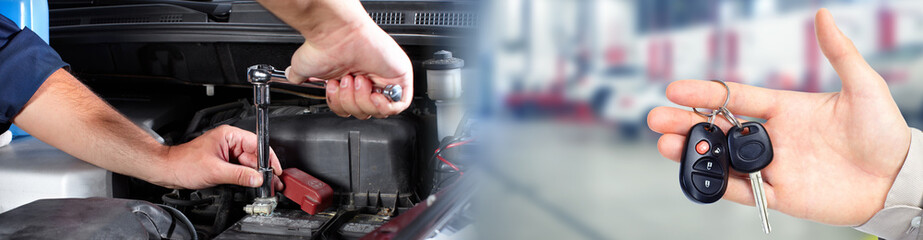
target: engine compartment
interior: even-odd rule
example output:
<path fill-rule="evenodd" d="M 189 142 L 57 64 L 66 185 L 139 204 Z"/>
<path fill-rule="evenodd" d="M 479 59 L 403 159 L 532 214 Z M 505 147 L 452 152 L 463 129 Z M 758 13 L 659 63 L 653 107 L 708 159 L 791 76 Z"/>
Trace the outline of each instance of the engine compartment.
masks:
<path fill-rule="evenodd" d="M 282 195 L 275 215 L 284 217 L 285 221 L 247 216 L 242 208 L 253 201 L 256 191 L 252 188 L 224 185 L 198 190 L 173 190 L 110 172 L 105 173 L 111 186 L 103 197 L 134 199 L 176 208 L 192 223 L 199 239 L 359 239 L 404 213 L 459 177 L 464 164 L 454 164 L 434 157 L 449 144 L 437 136 L 437 102 L 426 96 L 427 82 L 422 63 L 439 50 L 449 50 L 464 59 L 465 46 L 458 44 L 472 28 L 461 25 L 428 25 L 409 21 L 410 12 L 458 11 L 459 6 L 474 7 L 469 3 L 419 1 L 363 2 L 373 19 L 395 38 L 411 59 L 414 69 L 416 92 L 410 107 L 401 114 L 383 119 L 360 120 L 335 116 L 327 107 L 321 90 L 272 84 L 272 103 L 270 107 L 270 144 L 284 168 L 297 168 L 330 185 L 334 189 L 333 205 L 312 216 L 300 210 L 298 205 Z M 70 71 L 107 102 L 165 145 L 183 144 L 217 126 L 230 125 L 251 131 L 255 128 L 252 90 L 245 79 L 245 67 L 259 62 L 285 67 L 303 39 L 252 1 L 213 2 L 231 7 L 230 16 L 219 16 L 178 5 L 164 4 L 105 4 L 64 4 L 51 1 L 51 46 L 71 65 Z M 384 13 L 402 13 L 401 24 Z M 448 140 L 458 143 L 460 136 Z"/>
<path fill-rule="evenodd" d="M 283 90 L 274 92 L 270 112 L 270 145 L 278 156 L 283 168 L 297 168 L 329 184 L 334 190 L 334 206 L 313 216 L 300 212 L 298 205 L 283 196 L 280 201 L 280 213 L 301 221 L 293 225 L 255 228 L 246 226 L 247 216 L 241 209 L 255 199 L 255 189 L 229 185 L 197 190 L 171 190 L 117 174 L 127 186 L 113 196 L 165 204 L 183 212 L 195 226 L 200 239 L 246 239 L 271 237 L 329 239 L 357 239 L 380 227 L 455 180 L 457 172 L 433 157 L 433 153 L 440 145 L 435 133 L 436 116 L 432 101 L 422 97 L 415 98 L 410 108 L 401 114 L 383 119 L 362 120 L 338 117 L 329 111 L 324 100 L 308 98 Z M 173 145 L 184 143 L 215 127 L 229 125 L 252 131 L 255 125 L 252 100 L 246 97 L 250 95 L 251 89 L 229 86 L 215 86 L 213 96 L 207 96 L 200 86 L 176 83 L 149 82 L 123 79 L 91 78 L 85 83 L 135 123 L 148 129 L 165 143 Z M 445 152 L 443 156 L 454 160 L 457 149 Z M 218 238 L 223 233 L 233 237 Z M 277 229 L 299 229 L 282 231 Z"/>
<path fill-rule="evenodd" d="M 403 114 L 383 119 L 362 120 L 337 117 L 323 105 L 295 105 L 286 103 L 270 107 L 270 144 L 279 158 L 283 168 L 297 168 L 329 184 L 334 190 L 334 208 L 311 217 L 296 211 L 285 211 L 290 218 L 306 220 L 300 226 L 313 232 L 335 231 L 338 235 L 349 238 L 363 236 L 420 201 L 420 196 L 428 195 L 423 189 L 428 190 L 419 175 L 422 171 L 413 167 L 425 165 L 418 156 L 417 140 L 424 131 L 417 132 L 422 120 L 413 114 Z M 188 129 L 196 129 L 182 136 L 186 139 L 191 139 L 212 128 L 226 124 L 252 131 L 255 125 L 251 106 L 242 100 L 198 111 L 193 118 L 203 122 L 191 123 Z M 174 197 L 176 201 L 205 199 L 204 194 L 220 200 L 222 191 L 235 192 L 235 188 L 219 188 L 189 193 L 188 198 L 183 193 L 168 194 L 163 198 Z M 220 208 L 204 204 L 175 207 L 202 210 Z M 281 200 L 280 209 L 297 210 L 298 206 L 288 200 Z M 340 223 L 323 230 L 319 228 L 329 221 Z M 200 218 L 205 218 L 221 212 L 205 211 Z M 251 199 L 252 189 L 243 189 L 247 194 L 245 200 Z M 250 202 L 244 201 L 230 204 L 241 207 Z M 225 227 L 215 225 L 214 230 Z M 241 227 L 245 229 L 245 221 Z"/>

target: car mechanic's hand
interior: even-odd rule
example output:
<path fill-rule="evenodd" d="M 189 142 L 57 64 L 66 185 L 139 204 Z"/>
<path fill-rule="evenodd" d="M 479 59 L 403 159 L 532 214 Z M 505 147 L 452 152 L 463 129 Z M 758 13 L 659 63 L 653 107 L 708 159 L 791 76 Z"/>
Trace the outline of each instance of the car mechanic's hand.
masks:
<path fill-rule="evenodd" d="M 262 183 L 262 179 L 256 169 L 256 134 L 228 126 L 218 127 L 187 143 L 176 146 L 164 146 L 97 96 L 66 70 L 58 69 L 45 80 L 13 120 L 15 124 L 36 138 L 75 157 L 114 172 L 135 177 L 164 187 L 198 189 L 221 184 L 233 184 L 255 187 Z M 271 151 L 271 165 L 276 175 L 281 174 L 281 168 L 278 160 Z M 229 163 L 236 161 L 246 166 Z M 275 183 L 278 189 L 282 183 Z"/>
<path fill-rule="evenodd" d="M 410 61 L 406 54 L 393 39 L 374 23 L 360 3 L 355 0 L 314 0 L 292 1 L 264 1 L 259 2 L 285 22 L 300 32 L 306 39 L 305 43 L 297 50 L 292 58 L 291 67 L 285 70 L 287 78 L 294 83 L 300 83 L 310 79 L 319 80 L 327 80 L 326 99 L 332 111 L 343 117 L 354 116 L 359 119 L 367 119 L 371 117 L 382 118 L 399 113 L 409 106 L 413 95 L 413 73 Z M 392 84 L 400 85 L 403 89 L 403 98 L 398 102 L 391 102 L 383 94 L 371 92 L 374 87 L 381 88 Z"/>
<path fill-rule="evenodd" d="M 160 170 L 163 177 L 156 184 L 170 188 L 202 189 L 220 184 L 234 184 L 249 187 L 259 187 L 263 181 L 261 174 L 257 170 L 257 136 L 253 133 L 231 126 L 223 125 L 209 131 L 187 143 L 170 147 L 165 157 L 164 164 Z M 276 177 L 273 178 L 275 188 L 281 190 L 283 186 L 278 177 L 282 172 L 280 163 L 274 152 L 270 149 L 270 164 Z M 243 165 L 233 164 L 234 160 Z"/>
<path fill-rule="evenodd" d="M 823 52 L 842 80 L 842 91 L 833 93 L 809 93 L 773 90 L 738 84 L 729 83 L 731 97 L 728 107 L 735 114 L 766 119 L 765 127 L 771 137 L 774 149 L 774 161 L 761 172 L 767 184 L 765 190 L 769 207 L 792 216 L 829 224 L 853 226 L 863 224 L 882 208 L 888 192 L 903 163 L 910 145 L 911 133 L 884 81 L 864 60 L 852 43 L 835 25 L 831 15 L 826 9 L 820 9 L 815 18 L 817 39 Z M 668 107 L 659 107 L 649 112 L 648 123 L 651 129 L 663 134 L 657 143 L 660 153 L 671 160 L 679 161 L 687 132 L 691 126 L 705 119 L 692 112 Z M 725 101 L 725 89 L 722 85 L 708 81 L 682 80 L 669 85 L 665 93 L 670 100 L 680 105 L 715 109 Z M 753 206 L 753 199 L 746 175 L 731 176 L 724 199 Z M 731 125 L 726 121 L 718 121 L 721 128 L 727 130 Z"/>

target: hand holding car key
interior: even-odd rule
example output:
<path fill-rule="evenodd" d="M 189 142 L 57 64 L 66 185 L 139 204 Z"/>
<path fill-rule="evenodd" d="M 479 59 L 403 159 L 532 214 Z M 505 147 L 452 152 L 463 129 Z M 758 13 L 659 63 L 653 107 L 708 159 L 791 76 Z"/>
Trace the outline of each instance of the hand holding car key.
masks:
<path fill-rule="evenodd" d="M 731 166 L 734 170 L 741 172 L 748 173 L 756 207 L 758 208 L 763 227 L 765 233 L 770 233 L 771 227 L 768 221 L 768 210 L 763 183 L 762 175 L 760 171 L 771 163 L 773 156 L 773 151 L 770 139 L 764 127 L 759 122 L 748 122 L 741 124 L 725 106 L 721 106 L 720 110 L 728 120 L 736 125 L 730 129 L 727 134 L 728 153 Z"/>
<path fill-rule="evenodd" d="M 724 104 L 707 115 L 693 108 L 694 112 L 708 119 L 708 123 L 700 123 L 693 126 L 689 131 L 683 155 L 681 159 L 680 182 L 682 188 L 687 197 L 694 201 L 701 203 L 713 203 L 722 197 L 726 189 L 728 178 L 727 166 L 729 161 L 731 167 L 740 172 L 749 173 L 755 204 L 759 210 L 764 232 L 768 234 L 771 230 L 768 220 L 767 206 L 762 177 L 760 170 L 767 166 L 772 161 L 773 153 L 771 142 L 765 129 L 759 122 L 749 122 L 742 124 L 738 121 L 726 106 L 730 99 L 730 89 L 723 81 L 713 80 L 723 85 L 727 92 Z M 734 125 L 728 132 L 726 136 L 714 123 L 714 118 L 719 114 L 723 114 L 726 119 Z M 723 146 L 727 146 L 727 151 L 722 150 Z"/>
<path fill-rule="evenodd" d="M 727 89 L 722 85 L 700 80 L 680 80 L 670 83 L 665 92 L 670 101 L 682 106 L 718 109 L 723 105 L 734 114 L 764 119 L 765 132 L 772 138 L 773 162 L 761 170 L 767 207 L 794 217 L 837 226 L 847 226 L 888 239 L 901 239 L 908 233 L 903 229 L 892 231 L 875 228 L 890 220 L 910 228 L 912 217 L 883 219 L 880 214 L 895 208 L 890 190 L 900 193 L 919 193 L 903 186 L 898 173 L 904 174 L 902 166 L 921 155 L 919 148 L 911 147 L 911 135 L 916 139 L 923 134 L 908 127 L 883 78 L 866 63 L 853 44 L 835 25 L 829 11 L 821 9 L 814 20 L 818 44 L 839 77 L 841 89 L 822 93 L 776 90 L 736 83 L 726 83 L 731 91 L 730 101 L 725 105 Z M 648 116 L 648 126 L 655 132 L 663 134 L 658 140 L 657 148 L 664 158 L 679 162 L 688 148 L 684 146 L 691 126 L 701 122 L 703 118 L 692 111 L 665 106 L 653 109 Z M 732 173 L 728 178 L 726 191 L 722 199 L 742 204 L 754 204 L 749 179 Z M 719 119 L 714 122 L 723 129 L 733 128 L 733 123 Z"/>

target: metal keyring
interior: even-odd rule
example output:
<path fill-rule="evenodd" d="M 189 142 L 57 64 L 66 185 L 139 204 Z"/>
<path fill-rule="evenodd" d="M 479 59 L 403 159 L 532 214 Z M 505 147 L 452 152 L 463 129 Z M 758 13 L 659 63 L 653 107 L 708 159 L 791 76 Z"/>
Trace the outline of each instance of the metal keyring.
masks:
<path fill-rule="evenodd" d="M 742 125 L 730 111 L 730 110 L 725 107 L 721 107 L 720 110 L 721 113 L 724 114 L 725 118 L 731 123 L 735 126 L 742 129 L 743 128 Z"/>
<path fill-rule="evenodd" d="M 703 113 L 697 110 L 697 108 L 693 108 L 693 111 L 697 114 L 706 118 L 707 118 L 707 122 L 710 124 L 708 128 L 710 129 L 714 127 L 716 125 L 714 124 L 715 116 L 719 113 L 721 113 L 717 110 L 712 110 L 712 112 L 708 114 Z"/>
<path fill-rule="evenodd" d="M 719 113 L 723 114 L 726 119 L 727 120 L 735 126 L 739 128 L 743 128 L 741 124 L 731 112 L 727 107 L 730 97 L 730 89 L 728 85 L 724 82 L 719 80 L 710 80 L 712 81 L 720 83 L 725 87 L 726 91 L 726 98 L 724 104 L 718 108 L 718 113 Z"/>
<path fill-rule="evenodd" d="M 729 102 L 730 96 L 730 89 L 728 85 L 724 82 L 720 80 L 711 80 L 711 81 L 720 83 L 721 84 L 725 87 L 726 91 L 726 97 L 723 105 L 720 107 L 718 108 L 726 108 Z"/>
<path fill-rule="evenodd" d="M 705 113 L 703 113 L 697 110 L 697 108 L 693 107 L 693 111 L 697 114 L 703 117 L 707 118 L 711 117 L 715 115 L 716 110 L 712 110 L 712 112 L 707 114 Z"/>
<path fill-rule="evenodd" d="M 715 115 L 726 112 L 725 117 L 727 117 L 730 112 L 726 107 L 729 102 L 730 96 L 730 89 L 728 85 L 724 82 L 720 80 L 711 80 L 711 81 L 720 83 L 725 87 L 726 91 L 726 96 L 724 104 L 717 109 L 713 110 L 708 114 L 703 113 L 697 110 L 697 108 L 693 107 L 694 112 L 699 115 L 708 118 L 709 128 L 714 127 L 714 121 Z M 732 121 L 738 123 L 734 125 L 740 126 L 739 122 L 735 119 Z M 731 115 L 733 119 L 733 115 L 731 114 Z"/>

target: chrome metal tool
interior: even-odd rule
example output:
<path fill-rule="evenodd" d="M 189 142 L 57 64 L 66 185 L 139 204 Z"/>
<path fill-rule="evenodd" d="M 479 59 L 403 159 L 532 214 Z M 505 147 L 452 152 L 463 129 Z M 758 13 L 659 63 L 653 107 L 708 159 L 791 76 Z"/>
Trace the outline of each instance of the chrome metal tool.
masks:
<path fill-rule="evenodd" d="M 248 77 L 248 81 L 256 86 L 256 84 L 269 83 L 280 83 L 305 87 L 324 89 L 326 85 L 325 82 L 308 80 L 299 84 L 295 84 L 288 81 L 284 70 L 278 70 L 272 66 L 267 64 L 257 64 L 249 67 L 247 71 Z M 387 99 L 393 102 L 401 101 L 403 92 L 401 85 L 388 85 L 382 88 L 374 88 L 374 92 L 382 93 Z"/>

